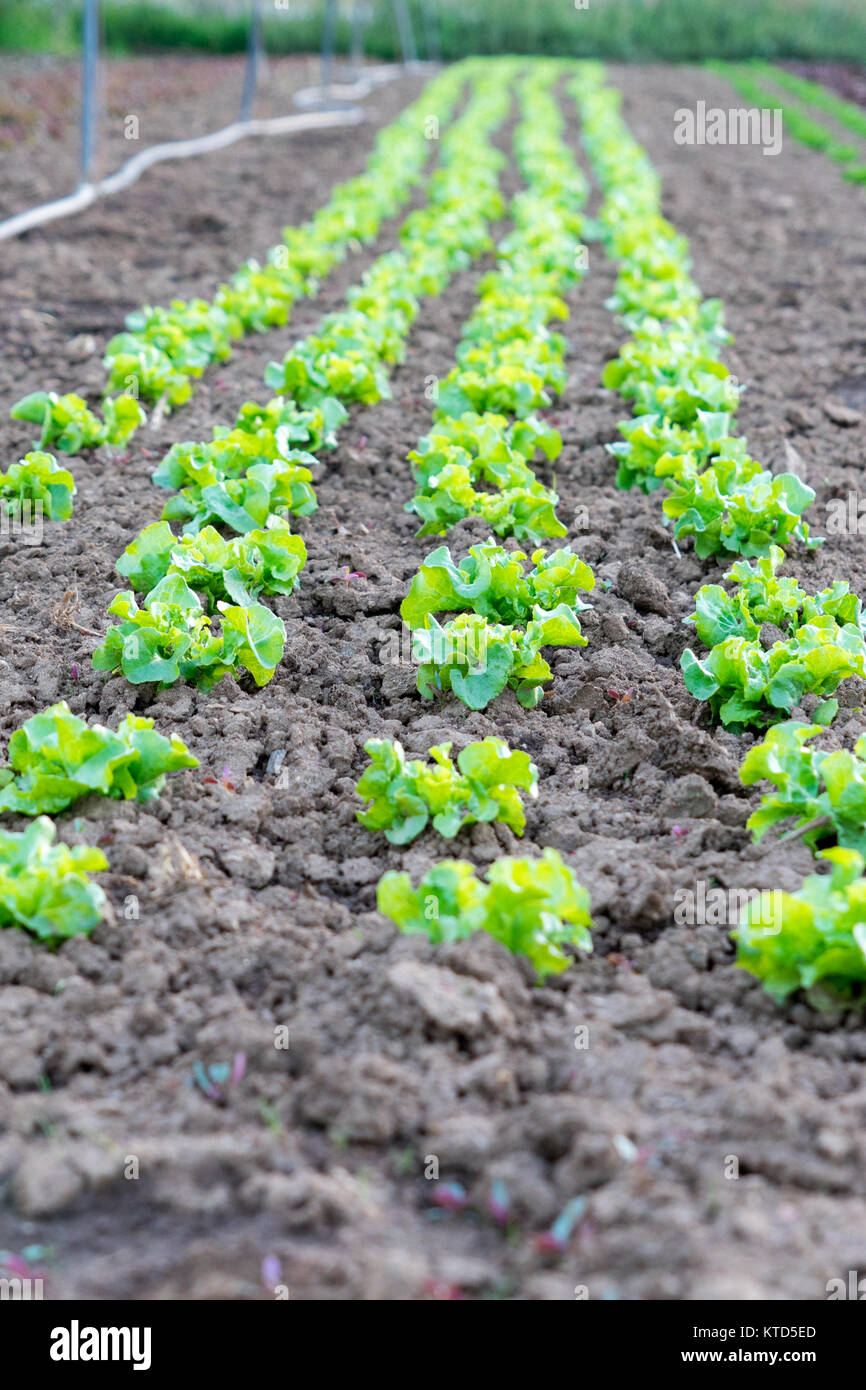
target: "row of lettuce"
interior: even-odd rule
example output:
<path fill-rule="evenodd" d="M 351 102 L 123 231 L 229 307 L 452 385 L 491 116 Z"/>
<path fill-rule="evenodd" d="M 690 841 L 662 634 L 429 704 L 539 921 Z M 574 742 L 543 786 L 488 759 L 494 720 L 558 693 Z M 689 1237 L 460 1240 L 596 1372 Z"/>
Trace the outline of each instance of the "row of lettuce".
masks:
<path fill-rule="evenodd" d="M 807 746 L 839 709 L 833 693 L 848 676 L 866 676 L 862 604 L 843 580 L 813 595 L 780 573 L 788 544 L 819 545 L 802 516 L 815 493 L 793 473 L 774 474 L 755 460 L 734 424 L 741 389 L 718 353 L 728 339 L 720 301 L 705 300 L 691 277 L 687 243 L 662 216 L 658 176 L 619 114 L 619 93 L 605 87 L 602 68 L 586 63 L 570 85 L 580 111 L 585 149 L 605 197 L 595 225 L 576 217 L 570 231 L 599 239 L 619 266 L 615 293 L 607 304 L 632 335 L 602 379 L 632 404 L 634 418 L 621 425 L 622 442 L 611 446 L 619 486 L 665 491 L 663 509 L 675 549 L 689 537 L 699 558 L 735 558 L 723 585 L 703 585 L 690 620 L 708 653 L 702 658 L 687 649 L 681 663 L 687 688 L 729 730 L 770 729 L 765 740 L 749 752 L 740 771 L 744 785 L 766 779 L 773 786 L 749 824 L 756 840 L 776 821 L 793 820 L 793 834 L 830 860 L 833 872 L 807 878 L 799 895 L 766 893 L 751 907 L 737 933 L 738 963 L 754 973 L 777 1000 L 805 987 L 813 1002 L 851 1000 L 866 980 L 866 881 L 862 878 L 866 845 L 862 739 L 852 753 L 822 754 Z M 539 650 L 545 646 L 584 644 L 577 615 L 586 606 L 578 594 L 595 586 L 591 571 L 568 547 L 550 554 L 508 551 L 491 539 L 456 562 L 445 545 L 426 557 L 400 610 L 411 631 L 422 696 L 449 690 L 472 709 L 483 709 L 507 686 L 527 708 L 536 704 L 551 673 Z M 411 457 L 420 494 L 409 504 L 426 522 L 422 532 L 442 534 L 464 515 L 485 514 L 467 488 L 465 508 L 458 505 L 459 489 L 482 478 L 502 498 L 504 469 L 517 438 L 530 445 L 533 433 L 549 460 L 556 457 L 562 442 L 529 413 L 545 403 L 537 393 L 562 382 L 547 366 L 562 355 L 547 340 L 540 355 L 531 313 L 514 359 L 500 349 L 511 337 L 507 321 L 491 356 L 478 355 L 479 333 L 465 334 L 458 362 L 439 397 L 432 431 Z M 428 876 L 416 891 L 435 895 L 435 918 L 460 919 L 456 904 L 466 865 L 448 860 L 437 867 L 449 887 Z M 494 528 L 501 535 L 537 538 L 516 509 Z M 379 890 L 382 910 L 395 917 L 391 875 Z M 785 717 L 813 696 L 813 724 Z M 483 325 L 487 277 L 471 327 Z M 549 167 L 559 168 L 552 121 Z M 539 241 L 534 248 L 536 274 L 544 273 Z M 511 238 L 499 247 L 506 274 Z M 528 378 L 539 358 L 543 365 L 534 382 Z M 494 403 L 502 415 L 477 414 Z M 458 614 L 442 625 L 436 615 Z M 532 167 L 523 168 L 532 192 Z M 516 362 L 529 372 L 512 374 Z"/>
<path fill-rule="evenodd" d="M 258 599 L 292 592 L 307 556 L 303 540 L 291 532 L 289 518 L 310 516 L 318 509 L 313 477 L 321 449 L 333 448 L 352 403 L 371 405 L 390 396 L 389 368 L 403 359 L 406 339 L 424 296 L 439 295 L 454 274 L 490 247 L 489 222 L 502 213 L 496 175 L 503 157 L 488 138 L 507 114 L 508 97 L 501 81 L 483 69 L 475 79 L 466 109 L 441 138 L 439 165 L 428 182 L 428 202 L 410 213 L 400 228 L 397 248 L 376 258 L 347 296 L 346 308 L 326 315 L 316 329 L 265 370 L 266 385 L 281 392 L 264 405 L 247 402 L 231 429 L 216 428 L 209 442 L 175 444 L 157 468 L 152 481 L 174 493 L 163 508 L 162 520 L 145 529 L 127 549 L 117 568 L 132 586 L 117 595 L 108 611 L 119 619 L 92 658 L 97 669 L 122 673 L 131 683 L 191 681 L 206 689 L 227 674 L 247 670 L 260 687 L 270 680 L 282 656 L 286 635 L 283 620 Z M 181 523 L 182 535 L 177 537 L 170 523 Z"/>
<path fill-rule="evenodd" d="M 781 110 L 784 130 L 805 147 L 822 153 L 841 166 L 843 178 L 850 183 L 866 185 L 866 112 L 859 106 L 836 95 L 821 84 L 765 62 L 746 63 L 715 62 L 708 65 L 730 83 L 741 96 L 756 108 Z M 855 136 L 861 143 L 852 143 L 850 135 Z"/>
<path fill-rule="evenodd" d="M 204 687 L 243 666 L 259 685 L 269 680 L 281 652 L 285 629 L 258 597 L 293 591 L 306 558 L 302 539 L 290 532 L 288 516 L 313 513 L 315 451 L 331 446 L 352 402 L 371 404 L 389 396 L 388 367 L 399 359 L 421 295 L 439 294 L 455 272 L 492 247 L 488 225 L 506 211 L 496 184 L 503 157 L 488 139 L 508 114 L 515 65 L 505 61 L 477 72 L 467 109 L 441 142 L 440 167 L 429 181 L 429 204 L 406 218 L 396 250 L 378 258 L 347 297 L 348 308 L 323 319 L 320 328 L 266 370 L 266 383 L 282 393 L 263 407 L 247 402 L 232 429 L 218 429 L 208 444 L 176 444 L 154 472 L 154 482 L 174 491 L 160 521 L 145 529 L 119 560 L 118 569 L 132 587 L 116 596 L 110 612 L 120 618 L 93 657 L 97 669 L 122 672 L 131 682 L 191 680 Z M 553 511 L 557 496 L 537 481 L 527 462 L 539 447 L 552 458 L 562 443 L 531 413 L 564 384 L 564 340 L 546 324 L 568 313 L 559 294 L 581 275 L 578 208 L 587 192 L 559 137 L 561 121 L 541 73 L 522 84 L 517 146 L 529 187 L 512 205 L 515 230 L 501 245 L 498 269 L 484 281 L 480 309 L 467 326 L 458 366 L 445 383 L 438 418 L 454 438 L 464 438 L 501 487 L 500 534 L 539 538 L 566 532 Z M 379 904 L 404 930 L 424 930 L 436 941 L 455 940 L 481 928 L 530 960 L 541 977 L 570 963 L 565 944 L 591 950 L 588 896 L 554 850 L 539 861 L 502 858 L 481 879 L 465 861 L 444 861 L 414 890 L 406 875 L 388 874 L 379 885 Z M 87 792 L 148 798 L 166 771 L 195 765 L 180 741 L 161 740 L 146 720 L 153 755 L 150 778 L 136 777 L 135 762 L 116 753 L 133 716 L 114 733 L 79 721 L 61 704 L 34 718 L 13 738 L 0 808 L 40 818 L 20 842 L 26 851 L 46 840 L 52 814 Z M 358 790 L 374 796 L 374 807 L 360 818 L 373 829 L 380 821 L 394 843 L 404 843 L 421 829 L 418 810 L 407 819 L 407 778 L 416 788 L 415 806 L 432 797 L 428 819 L 449 838 L 474 821 L 502 820 L 520 833 L 524 820 L 518 786 L 536 794 L 537 772 L 526 755 L 490 738 L 461 752 L 456 769 L 442 748 L 432 769 L 407 763 L 399 745 L 368 745 L 372 764 Z M 510 623 L 540 605 L 534 644 L 581 638 L 574 616 L 577 589 L 592 586 L 592 573 L 572 552 L 540 553 L 528 583 L 509 599 L 520 560 L 493 544 L 482 548 L 481 564 L 492 565 L 501 613 Z M 99 889 L 81 876 L 102 852 L 81 850 L 78 865 L 64 861 L 64 874 L 76 877 L 70 917 L 61 930 L 22 912 L 18 920 L 51 937 L 89 929 L 98 913 Z M 426 576 L 435 572 L 435 561 L 420 572 L 409 602 L 422 622 L 434 595 Z M 514 411 L 513 427 L 495 409 Z"/>
<path fill-rule="evenodd" d="M 212 299 L 174 300 L 168 307 L 144 306 L 127 316 L 125 331 L 108 342 L 104 360 L 107 379 L 101 419 L 79 395 L 34 392 L 16 405 L 12 416 L 41 426 L 40 448 L 73 454 L 103 444 L 124 445 L 146 419 L 140 401 L 159 402 L 168 411 L 189 401 L 194 383 L 208 366 L 231 357 L 232 343 L 249 334 L 287 325 L 294 302 L 315 293 L 320 283 L 349 252 L 375 241 L 384 223 L 406 205 L 423 176 L 433 140 L 452 117 L 467 79 L 478 72 L 478 64 L 470 60 L 443 71 L 427 85 L 421 97 L 378 134 L 363 173 L 336 186 L 326 204 L 306 223 L 284 229 L 281 242 L 268 251 L 264 264 L 249 259 L 218 289 Z"/>
<path fill-rule="evenodd" d="M 846 675 L 866 674 L 860 602 L 842 581 L 811 597 L 779 572 L 787 542 L 815 545 L 802 514 L 815 494 L 792 474 L 775 475 L 755 461 L 733 426 L 740 391 L 718 354 L 727 336 L 720 302 L 704 300 L 690 275 L 687 244 L 661 215 L 658 176 L 628 130 L 599 66 L 543 63 L 518 84 L 522 112 L 514 147 L 526 186 L 511 203 L 511 230 L 499 244 L 496 269 L 478 283 L 479 303 L 463 330 L 455 367 L 439 387 L 432 428 L 410 455 L 417 491 L 406 507 L 422 519 L 421 535 L 441 535 L 465 516 L 481 516 L 495 535 L 457 562 L 442 545 L 420 565 L 400 612 L 411 630 L 421 695 L 450 691 L 472 709 L 484 709 L 507 687 L 527 709 L 537 704 L 551 675 L 542 647 L 585 645 L 578 618 L 595 577 L 573 549 L 509 551 L 494 538 L 533 542 L 565 536 L 555 494 L 530 467 L 538 451 L 554 462 L 562 440 L 537 414 L 564 385 L 566 340 L 549 325 L 568 316 L 563 297 L 586 269 L 584 240 L 599 238 L 620 267 L 611 307 L 632 335 L 603 378 L 636 411 L 613 446 L 619 486 L 666 491 L 663 507 L 674 545 L 690 536 L 699 557 L 739 556 L 725 577 L 738 587 L 703 586 L 692 619 L 709 655 L 683 654 L 685 683 L 734 732 L 775 724 L 810 692 L 821 697 L 815 724 L 779 723 L 742 764 L 745 784 L 766 776 L 774 785 L 750 823 L 757 839 L 772 822 L 789 817 L 814 849 L 835 835 L 833 876 L 807 880 L 801 894 L 784 898 L 783 920 L 767 931 L 763 904 L 738 932 L 739 959 L 778 997 L 821 981 L 846 998 L 866 976 L 866 958 L 849 919 L 863 885 L 864 753 L 821 755 L 807 744 L 836 711 L 831 694 Z M 477 66 L 468 107 L 444 138 L 427 205 L 408 215 L 396 250 L 376 259 L 342 310 L 267 370 L 266 383 L 281 394 L 264 406 L 247 403 L 232 429 L 216 429 L 209 444 L 176 444 L 154 473 L 154 482 L 175 490 L 159 522 L 145 529 L 117 564 L 132 587 L 117 596 L 109 611 L 120 619 L 93 657 L 98 670 L 120 671 L 133 682 L 187 679 L 205 687 L 242 666 L 264 685 L 280 659 L 286 629 L 259 597 L 292 592 L 306 559 L 303 540 L 290 531 L 288 516 L 313 513 L 315 452 L 331 446 L 352 402 L 373 403 L 388 396 L 388 366 L 400 360 L 420 295 L 441 293 L 454 271 L 491 248 L 489 224 L 504 211 L 496 180 L 502 157 L 488 138 L 507 115 L 516 63 Z M 444 942 L 483 928 L 531 959 L 540 976 L 569 964 L 565 944 L 591 950 L 588 896 L 553 850 L 540 862 L 504 858 L 481 880 L 464 860 L 442 860 L 414 889 L 406 874 L 386 874 L 378 888 L 379 907 L 402 927 Z M 399 845 L 429 824 L 449 838 L 474 820 L 499 820 L 520 834 L 523 814 L 516 788 L 537 792 L 528 756 L 490 738 L 463 750 L 454 769 L 447 749 L 430 749 L 434 766 L 407 762 L 399 744 L 367 744 L 372 761 L 358 788 L 374 804 L 360 819 Z M 605 197 L 596 222 L 583 217 L 586 183 L 563 139 L 563 119 L 550 88 L 566 72 L 582 119 L 585 148 Z M 40 815 L 38 800 L 15 809 Z"/>
<path fill-rule="evenodd" d="M 375 239 L 384 221 L 406 203 L 422 175 L 431 149 L 429 120 L 447 124 L 474 65 L 462 64 L 441 74 L 397 121 L 380 133 L 363 175 L 339 186 L 309 224 L 287 229 L 263 266 L 250 260 L 208 301 L 175 302 L 167 309 L 145 307 L 128 317 L 125 333 L 110 341 L 105 358 L 108 379 L 101 417 L 78 394 L 35 391 L 14 405 L 11 416 L 39 427 L 38 446 L 0 477 L 0 511 L 20 523 L 66 520 L 71 514 L 75 480 L 48 449 L 72 455 L 105 444 L 122 447 L 146 419 L 140 400 L 158 401 L 168 411 L 190 398 L 193 382 L 211 362 L 227 360 L 233 339 L 287 323 L 292 303 L 317 285 L 350 250 Z M 308 410 L 279 398 L 262 407 L 251 403 L 241 409 L 233 430 L 216 430 L 211 445 L 178 445 L 160 466 L 157 481 L 169 487 L 197 487 L 201 506 L 233 501 L 245 520 L 230 539 L 211 526 L 177 537 L 166 521 L 150 528 L 119 561 L 119 571 L 148 594 L 167 581 L 151 608 L 154 620 L 136 623 L 134 592 L 118 596 L 117 607 L 128 631 L 111 630 L 99 655 L 109 669 L 125 664 L 130 678 L 168 683 L 183 674 L 209 682 L 242 663 L 263 681 L 282 651 L 283 626 L 255 600 L 261 593 L 291 593 L 307 555 L 302 540 L 291 533 L 284 512 L 313 510 L 315 500 L 298 446 L 331 446 L 346 409 L 333 397 Z M 101 848 L 57 845 L 52 817 L 88 793 L 146 800 L 158 794 L 167 772 L 198 766 L 183 742 L 155 733 L 152 722 L 128 714 L 115 731 L 79 720 L 63 701 L 31 719 L 11 737 L 8 765 L 0 770 L 0 812 L 36 817 L 28 831 L 0 833 L 0 925 L 20 924 L 48 943 L 91 929 L 105 912 L 105 894 L 87 873 L 108 868 Z M 259 464 L 241 502 L 218 487 Z M 210 634 L 209 613 L 222 603 L 220 635 Z"/>
<path fill-rule="evenodd" d="M 736 933 L 738 963 L 757 976 L 777 1000 L 803 987 L 815 1003 L 858 998 L 866 977 L 866 894 L 862 739 L 851 753 L 821 754 L 809 743 L 834 717 L 839 706 L 832 695 L 845 677 L 866 675 L 862 602 L 841 579 L 814 595 L 779 573 L 789 544 L 817 545 L 802 517 L 815 493 L 793 474 L 772 474 L 749 457 L 746 438 L 734 434 L 733 421 L 741 387 L 729 374 L 717 351 L 726 338 L 720 302 L 703 299 L 690 274 L 687 243 L 662 216 L 658 176 L 619 114 L 619 95 L 604 87 L 602 70 L 589 64 L 574 83 L 582 118 L 584 145 L 605 197 L 598 217 L 606 250 L 618 265 L 616 291 L 609 304 L 633 335 L 606 369 L 603 382 L 631 402 L 636 417 L 620 426 L 623 442 L 608 447 L 617 460 L 619 486 L 666 490 L 663 509 L 675 543 L 690 535 L 700 558 L 739 555 L 724 577 L 729 584 L 700 587 L 691 621 L 708 654 L 683 653 L 681 664 L 686 687 L 722 725 L 736 733 L 770 728 L 763 742 L 749 750 L 739 773 L 746 786 L 765 779 L 773 786 L 748 824 L 757 840 L 775 822 L 793 820 L 793 831 L 831 863 L 831 873 L 809 876 L 798 894 L 765 893 L 749 907 Z M 788 717 L 808 697 L 816 701 L 812 725 Z"/>

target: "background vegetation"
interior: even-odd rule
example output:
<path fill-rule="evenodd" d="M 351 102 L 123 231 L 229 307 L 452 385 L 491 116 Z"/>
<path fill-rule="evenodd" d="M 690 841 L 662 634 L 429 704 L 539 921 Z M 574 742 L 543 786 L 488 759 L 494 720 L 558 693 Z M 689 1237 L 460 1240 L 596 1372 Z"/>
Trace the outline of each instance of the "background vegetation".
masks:
<path fill-rule="evenodd" d="M 730 0 L 712 6 L 705 0 L 587 0 L 587 9 L 576 8 L 575 0 L 435 0 L 442 56 L 452 60 L 470 53 L 540 53 L 631 60 L 693 61 L 708 58 L 819 58 L 866 63 L 866 5 L 863 0 Z M 248 5 L 242 0 L 106 0 L 102 7 L 106 46 L 115 53 L 135 53 L 166 49 L 197 49 L 212 53 L 237 52 L 246 45 Z M 75 48 L 80 27 L 80 4 L 75 0 L 0 0 L 0 48 L 68 52 Z M 314 52 L 320 43 L 323 0 L 288 0 L 288 9 L 277 9 L 277 0 L 264 0 L 266 42 L 271 53 Z M 399 56 L 391 0 L 367 0 L 373 13 L 364 41 L 368 54 L 385 59 Z M 345 53 L 350 45 L 351 0 L 342 0 L 337 47 Z M 424 30 L 418 0 L 410 0 L 420 52 L 424 57 Z"/>

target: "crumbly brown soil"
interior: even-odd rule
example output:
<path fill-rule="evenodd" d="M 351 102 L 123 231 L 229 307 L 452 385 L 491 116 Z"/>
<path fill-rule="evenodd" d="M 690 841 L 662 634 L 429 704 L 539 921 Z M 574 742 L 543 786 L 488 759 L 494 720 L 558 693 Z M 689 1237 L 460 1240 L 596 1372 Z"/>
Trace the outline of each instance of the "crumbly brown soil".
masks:
<path fill-rule="evenodd" d="M 91 800 L 59 819 L 66 838 L 105 844 L 116 920 L 51 955 L 16 930 L 0 933 L 0 1249 L 53 1246 L 48 1289 L 52 1297 L 263 1298 L 261 1259 L 274 1254 L 293 1298 L 401 1300 L 437 1297 L 569 1300 L 580 1283 L 594 1299 L 822 1299 L 827 1279 L 866 1266 L 866 1038 L 860 1018 L 816 1015 L 801 1001 L 779 1010 L 734 962 L 725 926 L 676 927 L 673 894 L 702 880 L 729 888 L 798 887 L 812 860 L 799 843 L 758 852 L 743 827 L 757 796 L 740 788 L 736 770 L 747 740 L 701 726 L 678 670 L 694 590 L 720 571 L 672 551 L 656 499 L 617 493 L 604 447 L 625 411 L 598 378 L 625 335 L 604 307 L 614 273 L 595 247 L 589 275 L 572 299 L 569 389 L 550 414 L 566 441 L 555 475 L 567 521 L 586 506 L 589 525 L 573 537 L 602 580 L 584 649 L 551 654 L 556 680 L 538 710 L 524 712 L 509 693 L 482 714 L 418 698 L 410 667 L 388 661 L 408 580 L 428 548 L 401 507 L 411 491 L 406 454 L 430 423 L 424 379 L 447 372 L 479 271 L 463 274 L 417 321 L 389 403 L 354 413 L 336 453 L 323 459 L 319 513 L 299 524 L 311 554 L 299 595 L 275 603 L 289 630 L 285 659 L 263 692 L 227 680 L 206 696 L 184 686 L 159 693 L 93 674 L 88 662 L 116 584 L 113 561 L 164 500 L 148 479 L 155 458 L 177 438 L 204 438 L 248 397 L 263 398 L 262 368 L 339 299 L 370 256 L 350 259 L 284 331 L 240 345 L 230 363 L 209 373 L 189 408 L 137 437 L 122 464 L 97 455 L 72 461 L 80 492 L 73 521 L 49 528 L 43 547 L 0 552 L 0 707 L 4 735 L 52 699 L 109 722 L 131 707 L 187 739 L 202 768 L 174 778 L 155 807 Z M 828 499 L 860 491 L 866 448 L 864 195 L 817 153 L 673 145 L 674 109 L 698 100 L 734 104 L 726 85 L 695 69 L 611 69 L 632 127 L 663 175 L 666 213 L 689 238 L 703 292 L 723 296 L 735 335 L 730 367 L 748 386 L 740 419 L 755 454 L 777 468 L 799 464 L 819 495 L 813 511 L 820 532 Z M 99 349 L 131 305 L 209 291 L 232 266 L 314 209 L 332 182 L 360 165 L 372 138 L 370 129 L 277 145 L 249 146 L 146 178 L 123 199 L 34 234 L 4 251 L 5 402 L 36 386 L 99 391 Z M 498 854 L 557 846 L 593 895 L 596 952 L 544 988 L 488 938 L 438 950 L 398 933 L 375 912 L 375 882 L 388 867 L 419 874 L 436 858 L 456 852 L 483 868 Z M 367 737 L 399 736 L 412 754 L 490 734 L 532 751 L 542 779 L 522 843 L 501 827 L 476 827 L 448 846 L 430 832 L 402 851 L 356 825 L 354 789 Z M 866 592 L 866 541 L 849 535 L 791 564 L 814 587 L 841 575 Z M 194 1062 L 224 1063 L 245 1052 L 247 1075 L 219 1106 L 190 1084 Z M 576 1195 L 587 1203 L 565 1253 L 547 1254 L 534 1240 Z M 846 742 L 866 729 L 861 684 L 844 686 L 833 738 Z M 429 1156 L 469 1197 L 459 1214 L 433 1209 Z M 487 1211 L 494 1178 L 509 1191 L 514 1218 L 507 1234 Z M 418 88 L 407 80 L 374 98 L 383 120 Z M 0 420 L 7 460 L 24 451 L 28 428 Z M 95 336 L 97 352 L 72 364 L 65 345 L 82 332 Z M 465 522 L 449 540 L 459 554 L 481 533 Z M 267 761 L 284 748 L 285 785 L 277 787 Z M 139 920 L 125 920 L 129 894 L 140 902 Z M 289 1050 L 274 1047 L 277 1028 L 289 1028 Z"/>
<path fill-rule="evenodd" d="M 854 64 L 823 62 L 798 62 L 790 61 L 781 65 L 810 80 L 821 83 L 849 101 L 866 107 L 866 73 L 863 68 Z"/>

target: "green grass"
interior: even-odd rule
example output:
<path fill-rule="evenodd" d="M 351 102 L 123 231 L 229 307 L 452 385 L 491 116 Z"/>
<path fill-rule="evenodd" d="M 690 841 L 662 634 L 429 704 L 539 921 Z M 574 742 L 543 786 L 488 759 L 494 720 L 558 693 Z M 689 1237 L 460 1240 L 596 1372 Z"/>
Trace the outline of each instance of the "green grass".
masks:
<path fill-rule="evenodd" d="M 863 61 L 866 54 L 866 9 L 861 0 L 727 0 L 724 5 L 710 6 L 695 0 L 588 0 L 586 10 L 569 0 L 438 0 L 439 28 L 443 57 L 454 60 L 469 53 L 539 53 L 627 60 L 702 61 L 708 59 L 803 58 Z M 106 41 L 112 52 L 129 53 L 188 48 L 217 54 L 241 51 L 246 43 L 246 6 L 239 1 L 206 7 L 189 0 L 140 3 L 105 0 L 102 9 Z M 66 50 L 76 46 L 81 18 L 74 5 L 65 10 L 54 0 L 0 0 L 0 48 Z M 291 0 L 288 12 L 275 13 L 271 5 L 264 6 L 267 46 L 274 53 L 315 51 L 320 43 L 323 0 Z M 366 35 L 367 53 L 387 60 L 399 56 L 391 0 L 375 0 L 375 13 Z M 419 50 L 424 57 L 423 29 L 418 0 L 410 0 Z M 345 53 L 351 38 L 347 12 L 340 21 L 337 47 Z"/>

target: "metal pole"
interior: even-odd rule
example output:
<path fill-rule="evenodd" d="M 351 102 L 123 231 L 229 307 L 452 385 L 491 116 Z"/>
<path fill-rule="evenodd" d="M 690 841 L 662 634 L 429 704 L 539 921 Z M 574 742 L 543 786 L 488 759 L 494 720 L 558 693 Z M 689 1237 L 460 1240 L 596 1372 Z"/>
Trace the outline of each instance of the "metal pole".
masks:
<path fill-rule="evenodd" d="M 326 88 L 331 85 L 333 64 L 335 51 L 338 16 L 338 0 L 326 0 L 326 5 L 323 25 L 321 59 L 321 88 Z"/>
<path fill-rule="evenodd" d="M 354 0 L 352 15 L 351 53 L 351 64 L 354 69 L 360 69 L 364 55 L 365 30 L 370 16 L 367 0 Z"/>
<path fill-rule="evenodd" d="M 252 0 L 247 47 L 247 56 L 242 95 L 240 119 L 245 122 L 251 118 L 257 84 L 259 64 L 262 51 L 262 23 L 261 0 Z"/>
<path fill-rule="evenodd" d="M 425 36 L 425 43 L 428 59 L 437 63 L 441 61 L 441 47 L 439 38 L 438 17 L 436 6 L 436 0 L 420 0 L 421 10 Z"/>
<path fill-rule="evenodd" d="M 99 26 L 99 0 L 84 0 L 83 8 L 81 94 L 81 143 L 80 176 L 82 185 L 89 182 L 93 164 L 97 117 L 98 94 Z"/>
<path fill-rule="evenodd" d="M 404 66 L 417 62 L 417 51 L 411 19 L 406 0 L 393 0 L 393 4 L 398 31 Z"/>

